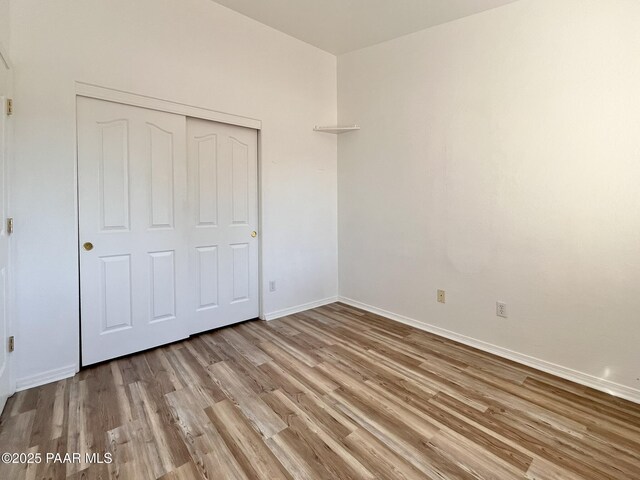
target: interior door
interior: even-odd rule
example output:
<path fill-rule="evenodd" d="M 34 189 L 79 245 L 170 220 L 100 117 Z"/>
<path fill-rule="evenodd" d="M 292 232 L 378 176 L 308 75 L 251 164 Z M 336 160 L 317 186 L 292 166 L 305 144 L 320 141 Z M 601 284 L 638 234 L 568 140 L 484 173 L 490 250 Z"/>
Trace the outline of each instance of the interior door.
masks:
<path fill-rule="evenodd" d="M 189 335 L 189 276 L 186 204 L 187 197 L 186 120 L 183 116 L 82 97 L 78 97 L 77 109 L 80 267 L 82 364 L 87 365 L 182 339 Z"/>
<path fill-rule="evenodd" d="M 9 70 L 0 53 L 0 181 L 0 414 L 7 399 L 13 392 L 13 388 L 11 379 L 10 354 L 8 346 L 9 334 L 8 297 L 9 242 L 7 228 L 7 173 L 8 139 L 7 95 L 9 88 Z"/>
<path fill-rule="evenodd" d="M 259 313 L 258 282 L 258 240 L 257 236 L 258 218 L 257 130 L 197 119 L 187 118 L 189 195 L 189 220 L 190 224 L 189 245 L 193 294 L 191 302 L 193 317 L 191 334 L 257 317 Z"/>

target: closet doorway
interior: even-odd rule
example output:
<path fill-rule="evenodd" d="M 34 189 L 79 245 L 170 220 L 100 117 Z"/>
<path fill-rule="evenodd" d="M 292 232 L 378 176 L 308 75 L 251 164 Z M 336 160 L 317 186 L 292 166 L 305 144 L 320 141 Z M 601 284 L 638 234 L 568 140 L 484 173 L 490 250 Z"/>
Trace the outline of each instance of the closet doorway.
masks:
<path fill-rule="evenodd" d="M 138 106 L 79 96 L 77 100 L 77 128 L 80 286 L 82 366 L 88 365 L 182 339 L 199 332 L 258 317 L 259 313 L 258 272 L 258 187 L 257 130 Z"/>

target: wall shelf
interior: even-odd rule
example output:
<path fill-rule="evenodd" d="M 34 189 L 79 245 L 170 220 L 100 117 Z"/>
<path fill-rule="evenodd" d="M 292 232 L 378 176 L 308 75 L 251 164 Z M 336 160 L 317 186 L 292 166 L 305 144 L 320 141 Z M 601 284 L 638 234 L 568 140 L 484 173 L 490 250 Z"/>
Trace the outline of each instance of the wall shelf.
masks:
<path fill-rule="evenodd" d="M 358 125 L 352 125 L 350 126 L 315 126 L 314 131 L 318 132 L 336 134 L 340 134 L 361 129 Z"/>

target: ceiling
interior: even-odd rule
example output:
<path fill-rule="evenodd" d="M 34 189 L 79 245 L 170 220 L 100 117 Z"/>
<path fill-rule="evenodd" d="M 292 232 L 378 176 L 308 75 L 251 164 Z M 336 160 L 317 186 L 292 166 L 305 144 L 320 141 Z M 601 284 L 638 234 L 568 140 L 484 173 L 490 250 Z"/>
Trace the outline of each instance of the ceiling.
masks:
<path fill-rule="evenodd" d="M 301 40 L 337 55 L 365 47 L 443 23 L 487 10 L 516 1 L 517 0 L 214 0 L 218 3 Z"/>

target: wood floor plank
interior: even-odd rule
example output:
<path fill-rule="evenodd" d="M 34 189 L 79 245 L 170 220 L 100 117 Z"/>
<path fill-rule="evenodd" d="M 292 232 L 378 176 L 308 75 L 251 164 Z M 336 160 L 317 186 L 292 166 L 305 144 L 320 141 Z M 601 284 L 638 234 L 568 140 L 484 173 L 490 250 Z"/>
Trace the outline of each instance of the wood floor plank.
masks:
<path fill-rule="evenodd" d="M 351 394 L 337 390 L 331 394 L 335 402 L 335 406 L 351 417 L 365 430 L 371 434 L 392 451 L 399 455 L 415 467 L 420 470 L 429 478 L 472 478 L 471 474 L 453 464 L 448 460 L 440 455 L 428 444 L 430 437 L 423 436 L 404 423 L 398 424 L 393 421 L 392 417 L 379 412 L 375 415 L 371 415 L 372 405 L 363 402 Z"/>
<path fill-rule="evenodd" d="M 502 461 L 496 456 L 491 454 L 482 448 L 478 448 L 476 443 L 467 439 L 462 435 L 456 435 L 449 431 L 443 430 L 430 440 L 430 445 L 438 451 L 442 456 L 451 460 L 451 462 L 478 478 L 498 478 L 502 480 L 509 480 L 521 478 L 529 467 L 529 464 L 524 472 L 506 462 Z"/>
<path fill-rule="evenodd" d="M 540 442 L 554 446 L 556 450 L 567 451 L 574 458 L 590 466 L 596 471 L 606 471 L 610 469 L 616 472 L 616 477 L 623 477 L 640 478 L 640 469 L 626 458 L 622 452 L 611 452 L 607 445 L 603 445 L 597 442 L 590 441 L 584 436 L 574 436 L 562 431 L 558 431 L 541 422 L 536 422 L 521 416 L 511 414 L 505 411 L 501 413 L 491 412 L 493 417 L 529 433 Z"/>
<path fill-rule="evenodd" d="M 193 480 L 198 478 L 202 478 L 196 466 L 192 460 L 188 462 L 160 477 L 160 480 Z"/>
<path fill-rule="evenodd" d="M 278 364 L 282 365 L 289 373 L 290 376 L 294 376 L 297 380 L 308 388 L 319 394 L 323 394 L 338 387 L 320 371 L 309 366 L 294 356 L 286 350 L 280 349 L 279 346 L 275 345 L 270 342 L 265 342 L 261 344 L 262 348 L 272 356 Z"/>
<path fill-rule="evenodd" d="M 587 480 L 587 478 L 565 469 L 553 463 L 540 459 L 535 459 L 527 472 L 526 477 L 529 480 Z"/>
<path fill-rule="evenodd" d="M 14 394 L 8 401 L 0 420 L 0 453 L 82 454 L 78 462 L 0 463 L 0 480 L 61 479 L 161 480 L 346 479 L 627 480 L 640 479 L 640 406 L 452 341 L 337 302 L 270 322 L 254 321 L 201 334 L 187 340 L 83 369 L 75 377 Z M 98 463 L 83 455 L 113 455 L 113 463 Z"/>
<path fill-rule="evenodd" d="M 312 417 L 301 409 L 293 401 L 280 391 L 275 391 L 272 395 L 276 397 L 294 413 L 289 422 L 289 426 L 299 437 L 303 438 L 305 442 L 321 460 L 324 466 L 338 478 L 369 478 L 373 480 L 374 476 L 345 448 L 340 438 L 335 438 L 332 431 L 324 425 L 318 422 Z"/>
<path fill-rule="evenodd" d="M 51 413 L 54 408 L 56 398 L 57 388 L 57 384 L 47 384 L 40 390 L 35 408 L 35 415 L 31 431 L 29 442 L 29 447 L 38 445 L 48 440 L 52 435 L 52 425 L 51 421 L 52 417 Z"/>
<path fill-rule="evenodd" d="M 79 380 L 79 376 L 70 381 L 69 406 L 69 426 L 67 434 L 66 445 L 70 452 L 81 454 L 81 462 L 77 463 L 69 463 L 65 464 L 67 476 L 74 474 L 86 468 L 85 455 L 90 452 L 91 439 L 92 431 L 89 427 L 88 420 L 90 404 L 88 394 L 86 380 Z"/>
<path fill-rule="evenodd" d="M 318 457 L 302 438 L 295 433 L 292 429 L 288 428 L 266 440 L 267 445 L 295 480 L 330 480 L 336 477 L 325 468 Z"/>
<path fill-rule="evenodd" d="M 264 438 L 268 438 L 286 428 L 286 424 L 263 402 L 259 396 L 255 394 L 229 366 L 226 362 L 220 362 L 209 367 L 210 375 L 218 385 L 238 407 L 261 434 Z"/>
<path fill-rule="evenodd" d="M 254 430 L 238 408 L 230 400 L 224 400 L 206 409 L 207 414 L 216 428 L 222 435 L 227 445 L 243 468 L 249 478 L 271 480 L 292 478 L 273 454 L 264 443 L 261 435 Z"/>
<path fill-rule="evenodd" d="M 19 453 L 32 451 L 28 444 L 34 421 L 36 412 L 35 410 L 30 410 L 13 415 L 9 414 L 9 411 L 5 410 L 0 421 L 0 453 Z M 12 463 L 2 462 L 0 465 L 0 478 L 5 478 L 9 479 L 16 478 L 26 478 L 28 465 L 17 463 Z"/>
<path fill-rule="evenodd" d="M 155 449 L 148 428 L 142 419 L 136 419 L 112 430 L 107 433 L 110 446 L 108 450 L 116 461 L 109 465 L 110 478 L 120 479 L 131 478 L 155 478 L 160 476 L 164 473 L 158 453 Z"/>
<path fill-rule="evenodd" d="M 56 462 L 47 462 L 43 461 L 37 465 L 36 474 L 36 478 L 41 479 L 47 479 L 70 478 L 81 472 L 86 472 L 88 469 L 86 464 L 84 468 L 78 468 L 70 469 L 68 464 Z M 65 436 L 61 436 L 57 438 L 44 443 L 38 446 L 38 451 L 63 456 L 71 450 L 67 442 L 69 437 Z M 103 470 L 100 467 L 95 469 L 97 472 Z M 8 478 L 22 478 L 20 477 L 5 477 Z"/>
<path fill-rule="evenodd" d="M 224 340 L 228 343 L 244 357 L 254 365 L 257 366 L 262 364 L 271 360 L 271 358 L 242 335 L 232 327 L 221 330 L 220 334 Z"/>
<path fill-rule="evenodd" d="M 210 398 L 213 402 L 221 401 L 226 398 L 224 393 L 218 384 L 210 381 L 209 374 L 209 367 L 204 368 L 191 354 L 189 350 L 185 348 L 179 348 L 171 352 L 172 364 L 178 367 L 182 379 L 185 383 L 185 388 L 196 384 L 204 397 Z"/>
<path fill-rule="evenodd" d="M 424 478 L 424 474 L 388 448 L 375 437 L 365 430 L 359 429 L 346 436 L 345 443 L 350 447 L 350 451 L 365 465 L 372 471 L 376 478 L 392 480 L 419 480 Z"/>

